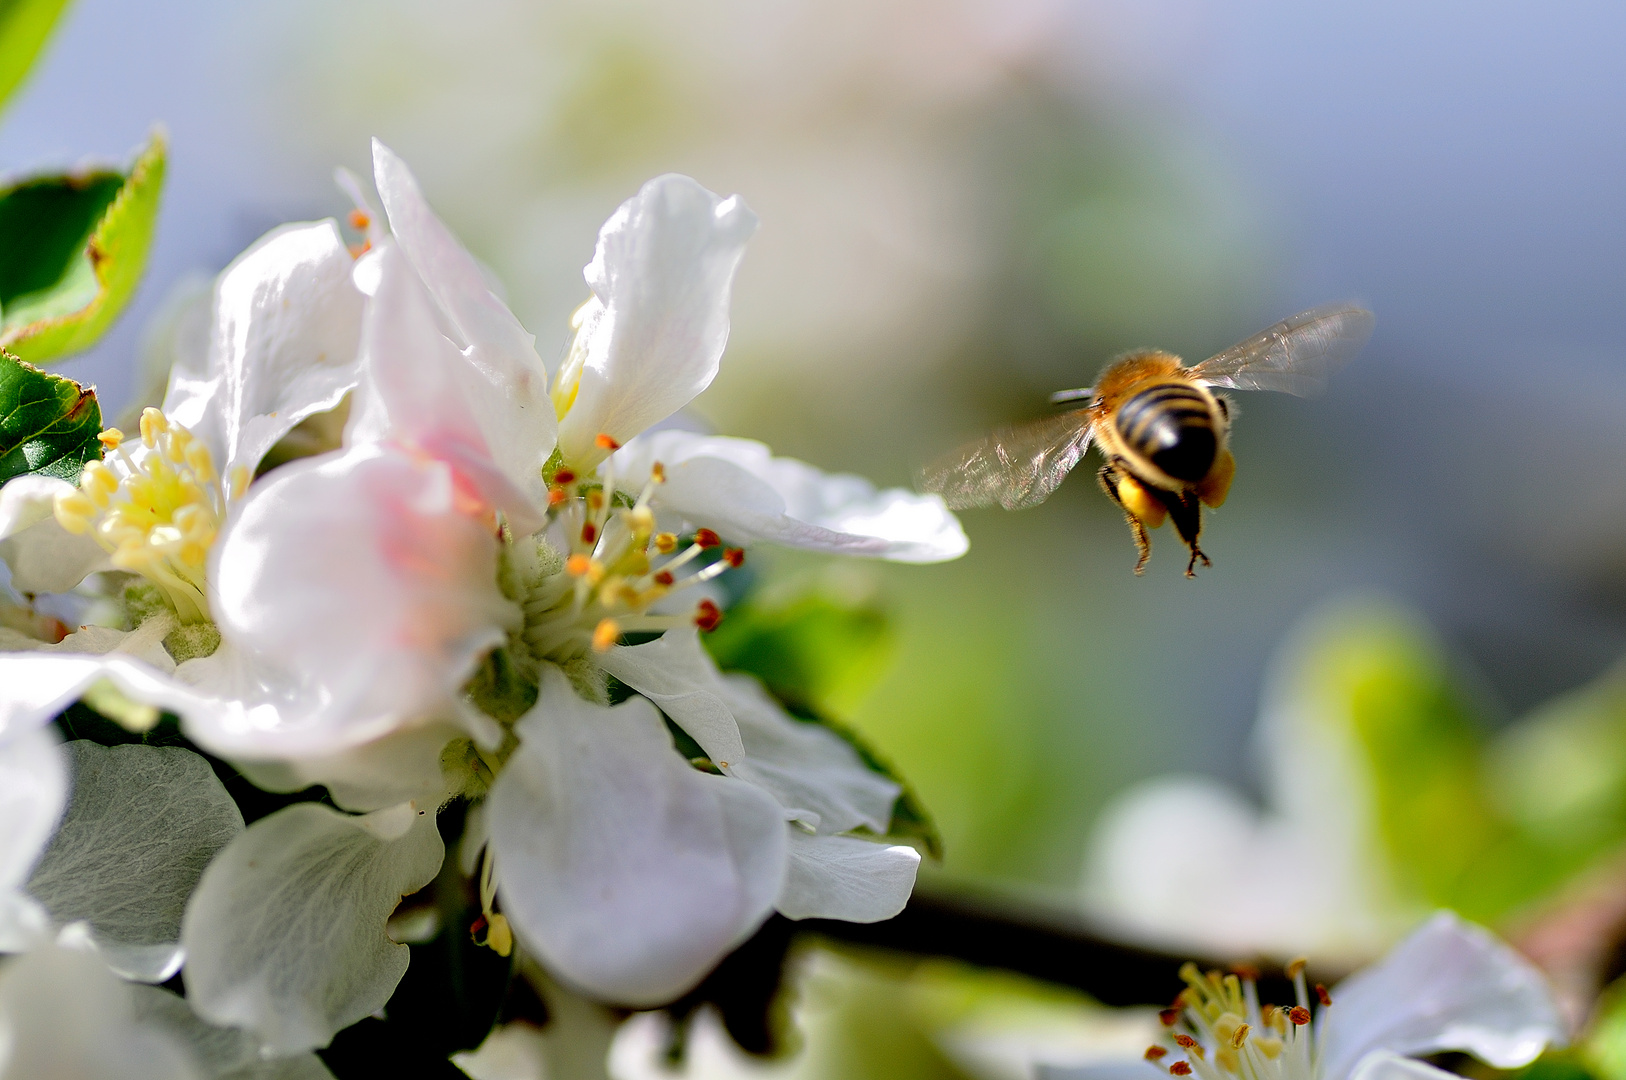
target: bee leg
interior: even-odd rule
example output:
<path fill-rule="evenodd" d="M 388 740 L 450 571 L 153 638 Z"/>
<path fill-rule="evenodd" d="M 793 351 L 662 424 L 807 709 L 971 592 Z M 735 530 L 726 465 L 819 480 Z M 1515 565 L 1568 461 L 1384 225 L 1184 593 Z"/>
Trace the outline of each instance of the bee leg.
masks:
<path fill-rule="evenodd" d="M 1120 485 L 1134 484 L 1136 488 L 1141 487 L 1109 464 L 1104 464 L 1098 472 L 1097 477 L 1101 488 L 1123 512 L 1137 546 L 1138 558 L 1134 570 L 1135 574 L 1142 575 L 1150 556 L 1150 541 L 1146 526 L 1129 507 L 1120 493 Z"/>
<path fill-rule="evenodd" d="M 1205 568 L 1212 566 L 1211 560 L 1201 551 L 1198 541 L 1201 529 L 1201 502 L 1195 492 L 1167 492 L 1160 489 L 1152 490 L 1167 509 L 1176 530 L 1191 552 L 1191 556 L 1186 572 L 1187 578 L 1194 578 L 1197 563 L 1200 559 Z"/>

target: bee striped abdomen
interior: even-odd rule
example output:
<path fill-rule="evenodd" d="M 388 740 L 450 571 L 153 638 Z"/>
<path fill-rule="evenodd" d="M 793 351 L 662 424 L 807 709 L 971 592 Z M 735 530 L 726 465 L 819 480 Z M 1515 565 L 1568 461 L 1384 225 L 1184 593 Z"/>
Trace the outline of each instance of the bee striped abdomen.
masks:
<path fill-rule="evenodd" d="M 1128 446 L 1174 479 L 1194 484 L 1205 477 L 1213 465 L 1220 444 L 1215 422 L 1208 400 L 1201 391 L 1185 383 L 1163 383 L 1139 392 L 1122 405 L 1115 420 L 1119 433 Z"/>

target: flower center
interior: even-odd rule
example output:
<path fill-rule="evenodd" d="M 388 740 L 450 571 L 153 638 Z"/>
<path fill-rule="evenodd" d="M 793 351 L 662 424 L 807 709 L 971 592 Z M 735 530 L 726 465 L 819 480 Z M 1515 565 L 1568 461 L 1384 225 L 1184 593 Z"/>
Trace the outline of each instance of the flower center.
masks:
<path fill-rule="evenodd" d="M 715 629 L 723 616 L 714 601 L 702 598 L 691 607 L 674 611 L 662 601 L 713 579 L 744 562 L 743 550 L 723 547 L 721 557 L 705 562 L 706 553 L 723 546 L 717 534 L 702 528 L 685 544 L 673 533 L 657 532 L 649 500 L 664 478 L 664 469 L 657 463 L 645 488 L 631 506 L 616 506 L 613 470 L 604 477 L 603 485 L 581 481 L 571 469 L 560 468 L 550 481 L 549 516 L 569 541 L 562 564 L 546 568 L 524 598 L 524 641 L 535 658 L 564 664 L 591 651 L 606 651 L 628 633 L 658 632 L 692 623 L 704 630 Z M 619 447 L 607 436 L 598 436 L 599 448 L 610 452 Z"/>
<path fill-rule="evenodd" d="M 155 408 L 147 408 L 141 416 L 141 445 L 133 452 L 124 446 L 124 433 L 112 427 L 99 435 L 106 452 L 104 459 L 85 464 L 78 490 L 58 496 L 54 514 L 63 528 L 72 533 L 91 536 L 108 552 L 115 567 L 142 575 L 161 590 L 183 624 L 209 621 L 205 576 L 208 551 L 225 519 L 228 499 L 207 446 Z M 239 467 L 232 479 L 231 499 L 247 487 L 247 470 Z"/>
<path fill-rule="evenodd" d="M 1287 967 L 1295 986 L 1296 1006 L 1287 1009 L 1259 1004 L 1255 979 L 1250 971 L 1223 975 L 1217 971 L 1202 973 L 1190 962 L 1179 973 L 1187 985 L 1170 1008 L 1159 1014 L 1166 1030 L 1164 1038 L 1147 1049 L 1145 1058 L 1176 1076 L 1196 1075 L 1201 1080 L 1314 1080 L 1317 1072 L 1317 1039 L 1304 976 L 1304 961 L 1298 959 Z M 1332 1004 L 1326 990 L 1318 984 L 1314 990 L 1324 1008 Z"/>

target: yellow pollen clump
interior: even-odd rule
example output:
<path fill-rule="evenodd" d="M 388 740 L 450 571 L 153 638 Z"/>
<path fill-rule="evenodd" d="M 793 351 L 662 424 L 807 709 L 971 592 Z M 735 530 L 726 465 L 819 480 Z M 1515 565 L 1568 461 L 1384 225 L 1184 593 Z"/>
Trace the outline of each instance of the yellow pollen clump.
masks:
<path fill-rule="evenodd" d="M 183 624 L 209 620 L 205 581 L 208 552 L 225 518 L 227 504 L 209 448 L 155 408 L 144 410 L 140 424 L 142 449 L 133 455 L 124 447 L 125 435 L 112 428 L 98 436 L 108 455 L 105 460 L 88 462 L 82 471 L 79 490 L 57 497 L 54 514 L 64 530 L 91 537 L 110 554 L 114 567 L 143 575 L 163 590 Z"/>

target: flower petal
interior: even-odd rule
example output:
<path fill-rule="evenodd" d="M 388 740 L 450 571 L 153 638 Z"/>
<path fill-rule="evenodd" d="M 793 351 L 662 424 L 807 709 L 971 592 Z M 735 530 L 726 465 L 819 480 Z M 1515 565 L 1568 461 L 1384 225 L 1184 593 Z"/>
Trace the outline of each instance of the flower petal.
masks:
<path fill-rule="evenodd" d="M 661 637 L 644 645 L 614 647 L 598 657 L 602 669 L 654 702 L 700 745 L 711 760 L 724 767 L 737 766 L 746 756 L 739 727 L 721 695 L 722 688 L 716 667 L 701 648 L 697 631 L 689 627 L 669 631 Z"/>
<path fill-rule="evenodd" d="M 317 702 L 298 724 L 307 754 L 331 753 L 379 738 L 404 724 L 455 710 L 458 693 L 483 654 L 504 639 L 504 624 L 516 615 L 496 583 L 497 541 L 488 523 L 466 513 L 456 478 L 445 464 L 382 447 L 362 446 L 331 457 L 290 464 L 255 486 L 213 552 L 214 609 L 223 637 L 246 653 L 300 678 Z"/>
<path fill-rule="evenodd" d="M 1440 912 L 1392 950 L 1384 959 L 1348 978 L 1333 990 L 1333 1005 L 1327 1009 L 1318 1050 L 1324 1080 L 1345 1080 L 1370 1051 L 1387 1050 L 1408 1056 L 1446 1050 L 1468 1051 L 1496 1068 L 1517 1068 L 1535 1059 L 1547 1045 L 1565 1043 L 1564 1027 L 1544 978 L 1533 965 L 1482 928 L 1464 922 L 1450 912 Z"/>
<path fill-rule="evenodd" d="M 409 951 L 386 937 L 385 924 L 401 899 L 431 882 L 444 854 L 433 814 L 409 803 L 355 818 L 314 803 L 299 803 L 256 822 L 224 850 L 206 870 L 187 909 L 181 935 L 187 954 L 188 999 L 201 1017 L 214 1023 L 251 1029 L 274 1053 L 291 1054 L 326 1045 L 337 1031 L 383 1007 L 407 968 Z"/>
<path fill-rule="evenodd" d="M 0 951 L 17 951 L 36 941 L 49 925 L 43 909 L 21 891 L 56 828 L 68 795 L 68 770 L 55 732 L 48 728 L 25 729 L 14 732 L 0 743 Z"/>
<path fill-rule="evenodd" d="M 578 698 L 561 672 L 548 668 L 538 705 L 516 725 L 522 740 L 488 797 L 489 823 L 503 909 L 549 970 L 597 997 L 632 1005 L 669 1001 L 695 984 L 725 953 L 755 930 L 769 913 L 785 874 L 786 832 L 782 811 L 769 795 L 744 782 L 698 772 L 678 756 L 652 705 L 639 698 L 609 709 Z"/>
<path fill-rule="evenodd" d="M 1436 1067 L 1428 1063 L 1385 1050 L 1375 1050 L 1361 1058 L 1351 1075 L 1351 1080 L 1444 1080 L 1458 1075 Z"/>
<path fill-rule="evenodd" d="M 72 535 L 58 525 L 53 514 L 56 495 L 73 491 L 75 487 L 64 480 L 43 476 L 20 476 L 0 486 L 0 559 L 10 568 L 12 588 L 24 593 L 66 592 L 79 584 L 88 573 L 111 568 L 107 555 L 89 535 Z"/>
<path fill-rule="evenodd" d="M 755 441 L 665 429 L 640 438 L 617 454 L 616 475 L 619 486 L 635 491 L 643 486 L 655 461 L 664 465 L 668 481 L 657 489 L 651 505 L 741 544 L 764 541 L 805 549 L 915 563 L 946 561 L 964 554 L 969 544 L 957 519 L 937 495 L 922 495 L 900 489 L 878 490 L 866 479 L 848 474 L 828 474 L 795 459 L 773 457 L 766 446 Z"/>
<path fill-rule="evenodd" d="M 832 731 L 820 725 L 792 718 L 752 677 L 741 675 L 723 676 L 723 697 L 739 726 L 747 756 L 733 774 L 770 791 L 789 811 L 810 811 L 817 819 L 806 822 L 822 835 L 836 834 L 863 826 L 883 835 L 889 828 L 893 809 L 902 790 L 898 784 L 866 766 L 852 746 Z"/>
<path fill-rule="evenodd" d="M 218 278 L 214 292 L 214 319 L 206 369 L 200 372 L 182 363 L 173 370 L 164 408 L 170 418 L 186 426 L 215 451 L 217 471 L 228 478 L 239 464 L 251 474 L 267 451 L 306 417 L 336 407 L 359 378 L 358 344 L 364 298 L 351 282 L 354 263 L 332 219 L 317 222 L 284 225 L 267 234 L 236 259 Z"/>
<path fill-rule="evenodd" d="M 241 813 L 203 757 L 182 748 L 132 744 L 110 747 L 76 739 L 64 747 L 72 772 L 72 798 L 54 838 L 29 880 L 28 889 L 58 923 L 88 921 L 96 947 L 116 973 L 138 981 L 161 982 L 173 976 L 180 966 L 180 927 L 186 902 L 209 860 L 244 828 Z"/>
<path fill-rule="evenodd" d="M 197 1068 L 183 1042 L 161 1028 L 139 1021 L 133 1001 L 139 989 L 119 981 L 93 953 L 47 945 L 6 962 L 0 969 L 0 1078 L 73 1078 L 77 1080 L 202 1080 L 205 1074 Z"/>
<path fill-rule="evenodd" d="M 387 243 L 367 257 L 377 280 L 362 331 L 363 376 L 354 401 L 346 438 L 350 444 L 385 441 L 402 444 L 449 464 L 473 497 L 504 512 L 522 536 L 541 526 L 546 493 L 540 470 L 553 445 L 549 401 L 530 402 L 518 376 L 481 367 L 472 351 L 467 355 L 443 333 L 435 306 L 413 267 L 396 244 Z"/>
<path fill-rule="evenodd" d="M 583 272 L 595 295 L 582 330 L 579 383 L 559 425 L 559 444 L 565 460 L 588 469 L 605 456 L 594 441 L 601 432 L 623 443 L 680 409 L 708 386 L 716 374 L 729 331 L 729 305 L 732 282 L 745 245 L 756 229 L 757 219 L 738 196 L 721 199 L 688 177 L 671 174 L 647 182 L 636 196 L 623 204 L 602 227 L 593 259 Z M 566 382 L 574 375 L 567 361 Z"/>
<path fill-rule="evenodd" d="M 775 905 L 778 911 L 790 919 L 828 918 L 866 924 L 891 918 L 903 909 L 913 889 L 920 860 L 919 853 L 909 846 L 882 844 L 847 836 L 813 836 L 794 828 L 788 829 L 789 861 L 784 886 Z"/>

